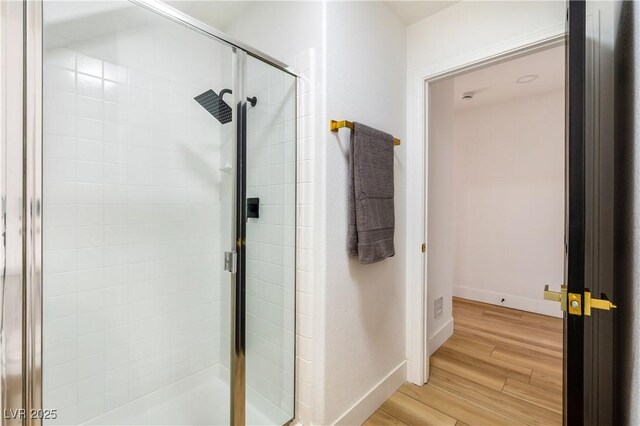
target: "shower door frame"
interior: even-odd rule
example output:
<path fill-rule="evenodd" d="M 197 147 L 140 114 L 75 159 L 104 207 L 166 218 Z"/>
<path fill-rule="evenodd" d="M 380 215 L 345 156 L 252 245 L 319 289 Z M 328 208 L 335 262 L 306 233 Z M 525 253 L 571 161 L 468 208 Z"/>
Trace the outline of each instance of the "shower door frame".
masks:
<path fill-rule="evenodd" d="M 22 189 L 22 246 L 12 248 L 22 253 L 22 266 L 21 281 L 22 303 L 20 307 L 9 306 L 2 300 L 2 314 L 14 319 L 21 325 L 19 330 L 0 330 L 18 333 L 22 336 L 21 374 L 19 378 L 5 376 L 6 370 L 2 369 L 2 384 L 6 385 L 12 378 L 14 385 L 2 390 L 2 409 L 24 409 L 19 424 L 42 425 L 42 319 L 42 190 L 43 104 L 42 100 L 43 80 L 42 64 L 43 52 L 43 23 L 42 0 L 22 0 L 22 69 L 17 71 L 22 74 L 22 140 L 23 160 L 22 181 L 16 180 L 5 183 Z M 230 424 L 245 425 L 246 382 L 245 365 L 246 335 L 246 256 L 247 100 L 245 96 L 247 56 L 251 56 L 298 79 L 298 75 L 288 65 L 221 32 L 157 0 L 127 0 L 132 3 L 217 40 L 233 49 L 232 73 L 235 77 L 234 90 L 236 97 L 236 131 L 233 135 L 236 159 L 235 196 L 233 203 L 234 226 L 232 251 L 237 258 L 236 269 L 230 272 L 232 282 L 230 324 Z M 22 405 L 7 407 L 5 396 L 18 395 Z M 17 424 L 3 414 L 0 424 Z M 288 423 L 295 419 L 296 413 L 294 400 L 292 419 Z M 294 399 L 296 393 L 294 372 Z M 294 339 L 297 330 L 294 323 Z M 294 110 L 297 118 L 297 105 Z"/>

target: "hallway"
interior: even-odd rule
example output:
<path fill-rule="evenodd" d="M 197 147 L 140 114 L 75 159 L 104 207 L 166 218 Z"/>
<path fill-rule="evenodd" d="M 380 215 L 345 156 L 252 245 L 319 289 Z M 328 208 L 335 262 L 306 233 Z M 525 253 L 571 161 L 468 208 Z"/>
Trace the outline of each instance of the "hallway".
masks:
<path fill-rule="evenodd" d="M 412 384 L 404 384 L 366 421 L 365 425 L 528 425 L 562 424 L 562 355 L 563 335 L 561 319 L 486 304 L 458 298 L 453 298 L 454 334 L 430 359 L 430 382 L 422 388 Z"/>

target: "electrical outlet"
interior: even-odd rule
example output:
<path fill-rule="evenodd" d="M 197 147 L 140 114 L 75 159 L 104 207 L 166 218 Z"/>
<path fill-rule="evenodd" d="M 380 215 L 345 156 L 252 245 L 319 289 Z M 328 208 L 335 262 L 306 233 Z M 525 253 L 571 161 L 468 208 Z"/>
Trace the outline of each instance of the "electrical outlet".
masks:
<path fill-rule="evenodd" d="M 434 317 L 437 318 L 441 316 L 442 315 L 443 307 L 443 299 L 444 298 L 440 297 L 434 300 Z"/>

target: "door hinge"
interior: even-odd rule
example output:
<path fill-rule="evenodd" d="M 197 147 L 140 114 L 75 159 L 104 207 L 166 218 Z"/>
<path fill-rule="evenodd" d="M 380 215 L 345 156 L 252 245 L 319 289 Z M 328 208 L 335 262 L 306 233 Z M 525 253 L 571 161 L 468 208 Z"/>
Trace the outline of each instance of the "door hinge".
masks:
<path fill-rule="evenodd" d="M 421 248 L 421 252 L 424 253 L 426 252 L 426 243 L 422 243 Z"/>
<path fill-rule="evenodd" d="M 232 273 L 236 273 L 237 271 L 237 252 L 228 251 L 224 253 L 224 270 Z"/>
<path fill-rule="evenodd" d="M 560 302 L 560 307 L 562 311 L 568 311 L 569 314 L 579 316 L 584 314 L 586 316 L 591 316 L 592 309 L 609 310 L 615 309 L 617 306 L 610 301 L 604 293 L 601 295 L 602 299 L 598 299 L 592 298 L 589 289 L 585 289 L 584 295 L 577 293 L 567 293 L 567 289 L 565 285 L 562 285 L 560 292 L 549 291 L 549 287 L 547 284 L 544 289 L 544 299 L 547 300 Z"/>

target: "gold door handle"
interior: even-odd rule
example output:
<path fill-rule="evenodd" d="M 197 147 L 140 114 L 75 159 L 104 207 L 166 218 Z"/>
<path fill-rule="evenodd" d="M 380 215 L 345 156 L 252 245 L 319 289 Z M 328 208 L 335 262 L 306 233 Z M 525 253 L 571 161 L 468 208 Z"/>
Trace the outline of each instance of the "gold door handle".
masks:
<path fill-rule="evenodd" d="M 588 289 L 585 289 L 584 298 L 584 315 L 589 316 L 591 315 L 591 310 L 594 309 L 606 310 L 608 311 L 617 308 L 617 306 L 611 302 L 605 294 L 601 293 L 602 299 L 592 298 L 591 293 Z"/>
<path fill-rule="evenodd" d="M 592 298 L 589 289 L 585 289 L 584 295 L 571 293 L 567 295 L 567 289 L 565 285 L 561 285 L 561 292 L 550 291 L 548 285 L 545 285 L 544 290 L 544 299 L 547 300 L 560 302 L 562 312 L 567 310 L 567 297 L 569 301 L 568 307 L 570 315 L 580 315 L 591 316 L 592 309 L 608 310 L 607 311 L 617 308 L 617 306 L 609 300 L 607 296 L 603 293 L 601 295 L 601 299 Z"/>
<path fill-rule="evenodd" d="M 549 291 L 549 285 L 545 285 L 544 290 L 544 299 L 546 300 L 560 302 L 560 307 L 562 311 L 566 311 L 566 305 L 567 289 L 565 285 L 561 285 L 561 292 Z"/>

